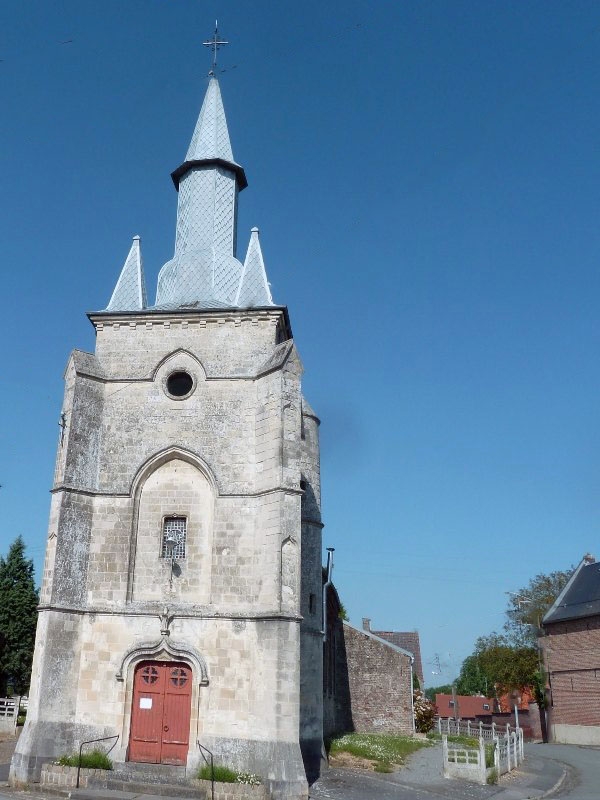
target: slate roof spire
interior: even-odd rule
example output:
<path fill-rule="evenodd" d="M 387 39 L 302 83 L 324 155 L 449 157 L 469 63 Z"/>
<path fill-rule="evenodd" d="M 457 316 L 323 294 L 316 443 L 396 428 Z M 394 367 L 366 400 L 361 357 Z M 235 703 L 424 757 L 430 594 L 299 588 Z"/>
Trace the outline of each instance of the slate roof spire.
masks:
<path fill-rule="evenodd" d="M 233 163 L 234 161 L 222 99 L 218 80 L 214 76 L 210 78 L 207 90 L 197 123 L 186 156 L 186 162 L 205 159 L 220 159 Z"/>
<path fill-rule="evenodd" d="M 171 175 L 179 194 L 174 257 L 160 269 L 155 307 L 164 308 L 186 307 L 191 308 L 245 307 L 272 304 L 257 236 L 251 236 L 252 258 L 243 265 L 236 257 L 238 193 L 248 185 L 244 170 L 234 159 L 219 83 L 215 74 L 216 50 L 226 43 L 215 30 L 213 38 L 203 44 L 213 49 L 213 60 L 205 96 L 184 162 Z"/>
<path fill-rule="evenodd" d="M 138 311 L 147 307 L 146 290 L 140 242 L 140 236 L 134 236 L 131 247 L 106 310 L 111 311 Z"/>

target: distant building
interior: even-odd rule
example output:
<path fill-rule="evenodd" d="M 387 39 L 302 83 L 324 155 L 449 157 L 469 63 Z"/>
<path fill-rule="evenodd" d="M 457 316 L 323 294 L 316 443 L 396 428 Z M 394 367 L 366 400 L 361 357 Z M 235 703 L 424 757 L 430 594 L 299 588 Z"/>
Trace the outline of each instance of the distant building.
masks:
<path fill-rule="evenodd" d="M 473 696 L 469 696 L 446 694 L 435 694 L 435 704 L 437 708 L 437 713 L 440 718 L 454 718 L 466 720 L 473 719 L 484 716 L 491 716 L 496 708 L 494 699 L 485 697 L 480 695 Z"/>
<path fill-rule="evenodd" d="M 380 638 L 388 641 L 392 644 L 411 653 L 414 658 L 414 672 L 418 678 L 421 688 L 424 688 L 424 677 L 420 647 L 419 633 L 416 631 L 400 632 L 402 631 L 381 631 L 371 630 L 370 625 L 372 621 L 368 618 L 363 618 L 362 623 L 363 630 L 365 630 Z"/>
<path fill-rule="evenodd" d="M 600 564 L 590 555 L 585 555 L 566 585 L 542 620 L 542 625 L 545 636 L 539 640 L 544 653 L 550 691 L 549 730 L 551 739 L 556 742 L 591 745 L 600 745 Z"/>

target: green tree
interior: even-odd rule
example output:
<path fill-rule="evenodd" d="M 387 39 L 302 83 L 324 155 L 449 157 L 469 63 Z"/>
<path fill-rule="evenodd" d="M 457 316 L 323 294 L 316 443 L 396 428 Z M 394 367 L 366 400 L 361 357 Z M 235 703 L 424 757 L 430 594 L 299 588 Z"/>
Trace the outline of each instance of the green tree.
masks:
<path fill-rule="evenodd" d="M 515 645 L 505 635 L 493 633 L 488 636 L 477 639 L 473 654 L 467 657 L 463 663 L 457 684 L 457 694 L 483 694 L 487 696 L 493 696 L 534 685 L 539 666 L 537 649 L 535 647 Z"/>
<path fill-rule="evenodd" d="M 5 695 L 9 684 L 17 695 L 27 691 L 29 686 L 37 619 L 38 594 L 35 587 L 33 562 L 25 557 L 25 545 L 20 535 L 12 544 L 6 558 L 0 557 L 0 630 L 2 634 L 0 641 L 0 695 Z"/>
<path fill-rule="evenodd" d="M 572 568 L 565 571 L 555 571 L 548 574 L 539 574 L 532 578 L 526 586 L 515 592 L 510 592 L 510 597 L 506 611 L 507 621 L 504 626 L 505 636 L 514 646 L 523 647 L 536 647 L 542 619 L 566 584 L 573 572 Z"/>
<path fill-rule="evenodd" d="M 472 654 L 465 659 L 462 664 L 459 676 L 456 682 L 456 692 L 460 695 L 474 695 L 481 694 L 488 697 L 494 693 L 494 681 L 492 677 L 488 672 L 484 670 L 483 664 L 479 657 L 480 654 Z"/>
<path fill-rule="evenodd" d="M 447 684 L 433 687 L 430 687 L 425 690 L 425 695 L 430 701 L 434 703 L 436 694 L 452 694 L 452 684 Z"/>

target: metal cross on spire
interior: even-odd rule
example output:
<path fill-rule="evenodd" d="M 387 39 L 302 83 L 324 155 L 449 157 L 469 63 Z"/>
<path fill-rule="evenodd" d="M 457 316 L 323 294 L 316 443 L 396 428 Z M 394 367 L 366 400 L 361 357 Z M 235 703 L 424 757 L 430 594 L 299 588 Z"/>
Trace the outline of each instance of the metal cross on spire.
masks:
<path fill-rule="evenodd" d="M 209 71 L 209 75 L 214 75 L 217 64 L 217 51 L 221 46 L 229 44 L 228 41 L 220 39 L 218 33 L 218 21 L 215 21 L 215 30 L 213 36 L 210 40 L 204 41 L 202 44 L 212 49 L 213 53 L 211 70 Z"/>

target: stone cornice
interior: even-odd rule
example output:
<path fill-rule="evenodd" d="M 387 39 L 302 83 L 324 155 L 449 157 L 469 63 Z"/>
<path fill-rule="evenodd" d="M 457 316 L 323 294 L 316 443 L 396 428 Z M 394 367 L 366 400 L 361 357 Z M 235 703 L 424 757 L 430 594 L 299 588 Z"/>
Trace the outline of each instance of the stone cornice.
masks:
<path fill-rule="evenodd" d="M 253 621 L 288 621 L 300 623 L 304 618 L 300 615 L 274 610 L 268 610 L 261 612 L 220 613 L 214 610 L 210 611 L 202 608 L 186 606 L 179 606 L 172 603 L 168 606 L 170 614 L 177 619 L 206 620 Z M 162 608 L 162 604 L 156 604 L 151 607 L 133 606 L 129 603 L 118 609 L 91 605 L 85 607 L 73 606 L 66 604 L 47 603 L 38 605 L 38 611 L 52 611 L 71 614 L 128 617 L 147 617 L 156 618 Z"/>
<path fill-rule="evenodd" d="M 168 323 L 180 323 L 204 325 L 209 323 L 230 322 L 240 325 L 243 320 L 256 321 L 278 321 L 283 317 L 289 337 L 292 338 L 287 306 L 267 306 L 254 308 L 210 308 L 206 309 L 188 308 L 163 309 L 157 308 L 152 308 L 139 311 L 91 311 L 86 314 L 97 330 L 105 326 L 119 327 L 121 324 L 127 328 L 140 324 L 161 325 Z"/>
<path fill-rule="evenodd" d="M 299 488 L 278 486 L 256 492 L 232 493 L 218 491 L 218 499 L 256 498 L 278 493 L 282 493 L 294 495 L 303 495 L 305 491 Z M 64 484 L 60 484 L 50 489 L 50 493 L 54 494 L 62 492 L 92 497 L 128 498 L 132 497 L 129 492 L 113 492 L 82 488 L 71 486 Z"/>

